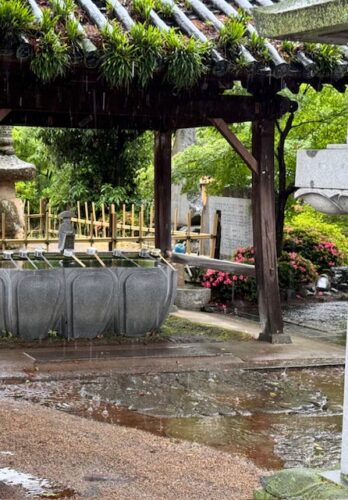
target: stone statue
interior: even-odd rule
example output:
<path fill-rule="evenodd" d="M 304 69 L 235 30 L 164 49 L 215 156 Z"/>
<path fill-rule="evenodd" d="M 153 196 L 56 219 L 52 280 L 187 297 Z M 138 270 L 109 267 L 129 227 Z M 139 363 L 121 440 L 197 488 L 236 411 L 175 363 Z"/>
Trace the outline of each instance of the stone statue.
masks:
<path fill-rule="evenodd" d="M 59 235 L 58 250 L 62 253 L 64 253 L 64 250 L 74 250 L 75 236 L 75 232 L 74 227 L 71 221 L 72 215 L 70 211 L 65 211 L 60 213 L 58 217 L 62 221 L 59 226 Z"/>

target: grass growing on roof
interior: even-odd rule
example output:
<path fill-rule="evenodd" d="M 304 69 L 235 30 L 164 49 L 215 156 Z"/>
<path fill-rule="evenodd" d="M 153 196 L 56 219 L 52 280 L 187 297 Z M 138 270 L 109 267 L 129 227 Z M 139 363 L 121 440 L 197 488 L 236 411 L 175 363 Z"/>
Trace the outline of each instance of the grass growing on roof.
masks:
<path fill-rule="evenodd" d="M 147 27 L 143 24 L 137 22 L 132 28 L 130 32 L 131 40 L 134 46 L 136 63 L 136 68 L 137 80 L 141 87 L 145 87 L 152 78 L 157 67 L 162 54 L 162 35 L 160 31 L 152 25 Z"/>
<path fill-rule="evenodd" d="M 36 76 L 44 82 L 48 82 L 60 76 L 64 76 L 64 75 L 69 65 L 68 46 L 62 41 L 60 33 L 56 33 L 55 31 L 59 18 L 53 15 L 52 11 L 46 8 L 47 9 L 43 9 L 43 15 L 39 25 L 40 36 L 38 37 L 34 52 L 34 56 L 31 62 L 31 69 Z"/>
<path fill-rule="evenodd" d="M 201 76 L 206 73 L 207 69 L 205 59 L 210 48 L 209 44 L 200 42 L 192 38 L 187 38 L 176 32 L 173 28 L 164 34 L 166 73 L 166 80 L 173 85 L 176 90 L 182 90 L 192 87 L 197 84 Z"/>
<path fill-rule="evenodd" d="M 317 64 L 321 72 L 328 74 L 335 70 L 339 63 L 342 58 L 342 54 L 340 48 L 337 46 L 326 44 L 305 43 L 304 46 L 304 50 L 307 55 Z"/>
<path fill-rule="evenodd" d="M 0 41 L 2 44 L 9 45 L 16 43 L 21 35 L 26 33 L 31 29 L 34 17 L 28 6 L 24 4 L 24 2 L 20 0 L 2 0 L 0 3 Z"/>
<path fill-rule="evenodd" d="M 102 31 L 103 41 L 103 52 L 101 58 L 101 70 L 106 80 L 112 87 L 127 88 L 129 87 L 134 75 L 135 63 L 135 48 L 129 41 L 126 35 L 121 30 L 118 24 L 114 24 L 111 29 L 105 29 Z"/>
<path fill-rule="evenodd" d="M 156 11 L 165 18 L 169 18 L 172 16 L 173 12 L 173 8 L 171 4 L 166 2 L 163 0 L 155 0 L 155 6 L 154 6 Z"/>
<path fill-rule="evenodd" d="M 229 18 L 224 25 L 220 31 L 218 41 L 218 47 L 222 50 L 226 57 L 230 57 L 237 62 L 237 61 L 240 56 L 240 47 L 246 34 L 246 26 L 244 22 L 240 19 L 236 18 Z"/>
<path fill-rule="evenodd" d="M 136 66 L 136 76 L 140 86 L 145 87 L 153 76 L 162 54 L 162 45 L 163 41 L 161 32 L 156 28 L 152 26 L 146 27 L 144 24 L 138 23 L 132 27 L 130 32 L 131 40 L 134 46 Z"/>
<path fill-rule="evenodd" d="M 258 33 L 253 32 L 248 40 L 246 45 L 251 54 L 252 54 L 259 63 L 265 64 L 265 65 L 269 63 L 271 59 L 269 53 L 265 44 L 265 39 L 257 34 Z"/>
<path fill-rule="evenodd" d="M 153 9 L 155 4 L 154 0 L 133 0 L 133 8 L 134 12 L 144 20 L 146 21 L 149 19 L 151 10 Z"/>

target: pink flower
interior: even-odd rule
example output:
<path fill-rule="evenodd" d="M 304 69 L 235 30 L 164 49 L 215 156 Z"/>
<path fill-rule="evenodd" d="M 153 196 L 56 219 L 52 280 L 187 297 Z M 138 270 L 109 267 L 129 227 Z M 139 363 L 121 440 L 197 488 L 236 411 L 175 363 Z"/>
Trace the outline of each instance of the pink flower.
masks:
<path fill-rule="evenodd" d="M 232 281 L 237 281 L 238 280 L 238 276 L 237 275 L 233 275 L 232 279 L 234 280 Z"/>

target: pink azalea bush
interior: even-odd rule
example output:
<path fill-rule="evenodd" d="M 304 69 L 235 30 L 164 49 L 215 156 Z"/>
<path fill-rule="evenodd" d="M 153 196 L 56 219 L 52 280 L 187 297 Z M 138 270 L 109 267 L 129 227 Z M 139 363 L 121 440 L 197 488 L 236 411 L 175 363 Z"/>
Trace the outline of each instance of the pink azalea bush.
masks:
<path fill-rule="evenodd" d="M 305 230 L 286 228 L 285 231 L 283 250 L 287 252 L 296 252 L 306 259 L 310 260 L 314 265 L 317 271 L 321 273 L 329 270 L 333 267 L 339 266 L 343 264 L 344 260 L 343 254 L 338 249 L 335 243 L 324 238 L 317 230 Z"/>
<path fill-rule="evenodd" d="M 248 277 L 241 274 L 239 275 L 226 272 L 208 269 L 202 278 L 202 286 L 212 289 L 212 300 L 223 304 L 232 300 L 232 289 L 235 298 L 240 298 L 251 301 L 256 301 L 256 285 L 254 277 Z"/>
<path fill-rule="evenodd" d="M 307 285 L 316 281 L 318 274 L 314 265 L 311 261 L 305 258 L 297 252 L 283 252 L 281 256 L 278 260 L 278 275 L 280 288 L 287 289 L 293 289 L 297 292 L 306 285 Z"/>

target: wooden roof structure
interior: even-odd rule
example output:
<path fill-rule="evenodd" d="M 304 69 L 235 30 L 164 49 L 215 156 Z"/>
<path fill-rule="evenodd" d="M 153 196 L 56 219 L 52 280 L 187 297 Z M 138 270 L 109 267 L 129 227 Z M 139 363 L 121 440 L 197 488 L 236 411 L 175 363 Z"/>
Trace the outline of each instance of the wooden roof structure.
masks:
<path fill-rule="evenodd" d="M 75 7 L 64 15 L 56 12 L 69 0 L 3 0 L 4 3 L 18 1 L 27 6 L 33 16 L 33 24 L 23 33 L 12 37 L 10 43 L 2 36 L 0 10 L 0 108 L 11 110 L 7 115 L 2 115 L 3 124 L 24 124 L 39 126 L 93 128 L 119 126 L 144 129 L 182 128 L 208 125 L 210 117 L 215 116 L 230 122 L 252 121 L 258 116 L 276 117 L 289 109 L 289 103 L 274 94 L 286 85 L 295 92 L 301 83 L 310 83 L 317 88 L 328 81 L 343 91 L 348 75 L 348 63 L 344 47 L 328 70 L 322 63 L 322 56 L 304 46 L 293 47 L 290 51 L 279 43 L 272 43 L 259 37 L 252 18 L 253 7 L 272 4 L 271 0 L 158 0 L 152 2 L 146 15 L 140 13 L 136 4 L 147 0 L 76 0 Z M 190 39 L 205 46 L 201 74 L 179 90 L 168 76 L 170 61 L 176 49 L 168 45 L 165 38 L 173 27 L 184 44 Z M 107 32 L 112 32 L 115 27 L 124 36 L 121 43 L 133 46 L 134 52 L 129 58 L 132 73 L 127 81 L 112 86 L 103 72 L 103 64 L 110 48 Z M 154 27 L 164 38 L 147 85 L 139 85 L 139 72 L 143 69 L 139 59 L 148 54 L 134 37 L 134 26 Z M 47 31 L 53 31 L 57 36 L 57 43 L 64 47 L 65 63 L 58 74 L 43 80 L 35 71 L 44 58 L 55 57 L 46 42 Z M 255 97 L 226 95 L 238 80 Z M 229 25 L 231 20 L 237 23 L 241 20 L 245 31 L 231 48 L 231 40 L 235 34 L 235 24 Z M 67 22 L 73 18 L 79 34 L 77 44 L 67 33 Z M 48 12 L 57 21 L 53 29 L 42 27 Z"/>
<path fill-rule="evenodd" d="M 275 237 L 274 188 L 274 120 L 297 107 L 291 100 L 276 94 L 285 86 L 295 93 L 302 83 L 309 83 L 319 90 L 324 83 L 330 83 L 343 92 L 348 79 L 348 54 L 345 47 L 325 54 L 317 47 L 270 42 L 259 37 L 252 14 L 254 7 L 272 5 L 272 0 L 0 0 L 0 124 L 52 127 L 105 128 L 117 127 L 155 130 L 155 210 L 156 246 L 165 251 L 171 247 L 171 133 L 174 129 L 213 125 L 244 160 L 252 172 L 253 233 L 256 250 L 256 271 L 259 309 L 262 331 L 260 339 L 283 344 L 291 340 L 283 331 L 278 284 Z M 252 151 L 248 151 L 231 131 L 227 123 L 252 122 Z M 19 31 L 13 28 L 19 24 L 12 21 L 14 4 L 24 7 L 31 21 Z M 247 92 L 235 92 L 233 86 L 238 80 Z"/>

